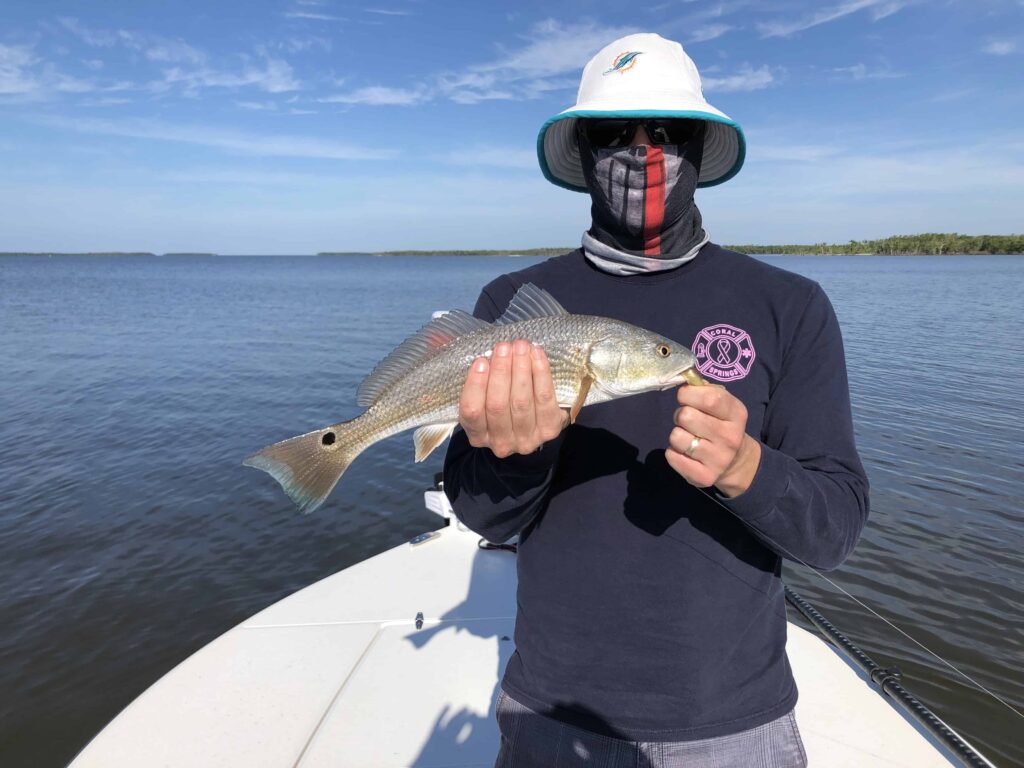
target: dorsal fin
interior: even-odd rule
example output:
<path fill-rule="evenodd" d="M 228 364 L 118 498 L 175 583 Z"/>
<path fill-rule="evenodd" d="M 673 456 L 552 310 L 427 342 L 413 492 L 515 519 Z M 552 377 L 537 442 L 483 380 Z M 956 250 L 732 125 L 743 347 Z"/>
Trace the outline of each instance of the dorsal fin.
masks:
<path fill-rule="evenodd" d="M 386 388 L 416 365 L 433 356 L 440 349 L 455 339 L 487 327 L 488 323 L 460 310 L 453 310 L 431 321 L 401 344 L 379 363 L 361 384 L 357 394 L 357 404 L 363 407 L 371 406 Z"/>
<path fill-rule="evenodd" d="M 494 323 L 504 325 L 525 320 L 569 314 L 548 292 L 530 283 L 526 283 L 521 286 L 513 297 L 507 309 Z"/>

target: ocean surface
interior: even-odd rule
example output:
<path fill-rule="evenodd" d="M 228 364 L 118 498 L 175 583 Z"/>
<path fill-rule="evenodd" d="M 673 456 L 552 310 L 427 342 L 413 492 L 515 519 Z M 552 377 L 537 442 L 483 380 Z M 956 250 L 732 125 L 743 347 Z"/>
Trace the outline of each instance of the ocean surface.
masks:
<path fill-rule="evenodd" d="M 381 357 L 439 309 L 472 307 L 480 287 L 492 277 L 538 260 L 500 257 L 13 257 L 0 259 L 0 704 L 0 766 L 61 766 L 128 703 L 173 666 L 232 626 L 297 589 L 436 526 L 437 518 L 422 508 L 422 491 L 440 468 L 443 451 L 416 466 L 409 434 L 391 438 L 362 454 L 324 508 L 307 517 L 297 513 L 270 477 L 240 465 L 242 457 L 270 442 L 358 414 L 354 395 L 361 379 Z M 776 256 L 762 259 L 820 281 L 836 308 L 846 345 L 857 439 L 872 484 L 870 521 L 854 556 L 829 578 L 1017 709 L 1024 711 L 1024 440 L 1024 257 L 820 257 Z M 902 668 L 906 686 L 1001 765 L 1024 765 L 1023 719 L 798 564 L 787 568 L 786 580 L 878 660 Z"/>

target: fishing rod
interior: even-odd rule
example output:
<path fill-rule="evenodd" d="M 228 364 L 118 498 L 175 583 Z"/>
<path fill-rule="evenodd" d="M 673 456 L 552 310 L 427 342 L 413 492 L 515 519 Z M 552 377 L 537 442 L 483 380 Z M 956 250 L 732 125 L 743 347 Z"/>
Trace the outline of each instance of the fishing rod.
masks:
<path fill-rule="evenodd" d="M 912 717 L 954 754 L 965 765 L 989 768 L 993 765 L 962 739 L 927 707 L 901 685 L 901 671 L 894 667 L 883 668 L 835 627 L 813 606 L 787 585 L 783 585 L 786 599 L 837 649 L 868 675 L 871 681 L 901 709 Z"/>

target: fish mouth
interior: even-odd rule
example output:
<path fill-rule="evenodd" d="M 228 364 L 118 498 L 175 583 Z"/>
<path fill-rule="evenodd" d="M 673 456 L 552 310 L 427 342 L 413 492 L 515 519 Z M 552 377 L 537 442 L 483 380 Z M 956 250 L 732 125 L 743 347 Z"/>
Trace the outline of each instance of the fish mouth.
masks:
<path fill-rule="evenodd" d="M 663 391 L 680 386 L 685 383 L 687 383 L 686 372 L 692 369 L 696 369 L 695 365 L 691 364 L 679 370 L 666 380 L 660 390 Z"/>

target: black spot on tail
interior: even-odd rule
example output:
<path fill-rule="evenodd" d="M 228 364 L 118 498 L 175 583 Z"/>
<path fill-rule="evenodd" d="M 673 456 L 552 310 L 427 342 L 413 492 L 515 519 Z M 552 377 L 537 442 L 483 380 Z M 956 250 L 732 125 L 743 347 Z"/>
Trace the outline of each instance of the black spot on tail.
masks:
<path fill-rule="evenodd" d="M 322 445 L 326 446 L 330 446 L 334 444 L 336 440 L 336 434 L 332 431 L 323 433 L 321 440 Z"/>

